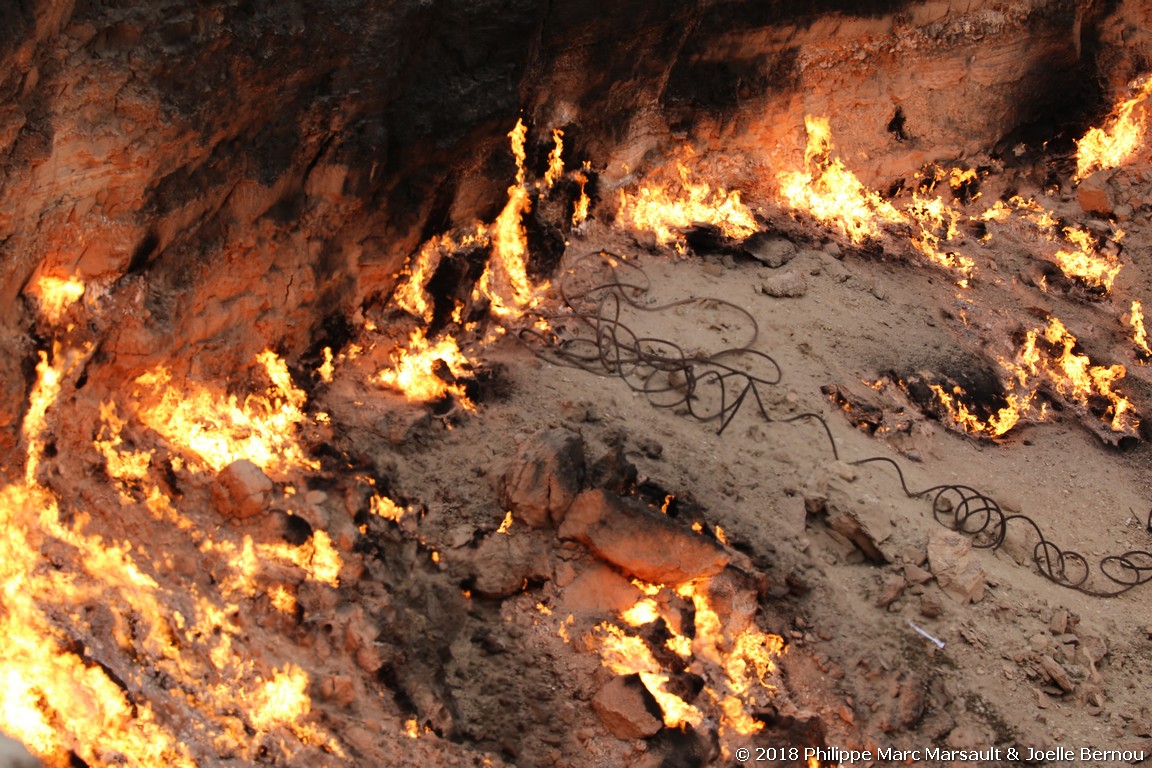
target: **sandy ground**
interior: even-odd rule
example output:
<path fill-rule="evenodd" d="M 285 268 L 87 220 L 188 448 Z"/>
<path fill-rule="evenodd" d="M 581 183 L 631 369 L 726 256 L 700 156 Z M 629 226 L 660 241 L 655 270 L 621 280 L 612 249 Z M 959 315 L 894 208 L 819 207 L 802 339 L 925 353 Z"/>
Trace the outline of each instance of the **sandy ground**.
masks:
<path fill-rule="evenodd" d="M 1002 749 L 1034 750 L 1133 749 L 1151 755 L 1150 711 L 1141 677 L 1152 654 L 1148 587 L 1113 598 L 1092 597 L 1046 580 L 1030 560 L 1035 538 L 1016 520 L 1003 547 L 964 555 L 986 584 L 975 603 L 948 596 L 929 575 L 928 544 L 946 531 L 925 498 L 906 498 L 890 466 L 836 463 L 820 426 L 811 421 L 768 423 L 749 402 L 723 431 L 652 403 L 620 378 L 544 361 L 510 337 L 482 350 L 482 361 L 498 367 L 505 394 L 480 403 L 479 412 L 422 424 L 422 431 L 394 441 L 389 461 L 398 494 L 431 504 L 418 529 L 425 545 L 437 551 L 459 546 L 460 529 L 493 531 L 504 517 L 492 488 L 516 446 L 541 427 L 567 426 L 582 433 L 591 458 L 620 443 L 641 474 L 680 498 L 693 498 L 703 518 L 767 575 L 772 585 L 761 602 L 760 624 L 786 638 L 790 647 L 781 662 L 786 689 L 797 708 L 820 715 L 830 746 L 859 749 Z M 1144 211 L 1125 227 L 1123 269 L 1111 295 L 1100 300 L 1074 285 L 1045 291 L 1035 285 L 1035 242 L 1006 232 L 982 244 L 967 236 L 965 245 L 976 258 L 976 276 L 967 289 L 941 268 L 927 265 L 894 238 L 867 253 L 827 237 L 816 225 L 769 219 L 799 247 L 789 263 L 775 270 L 743 255 L 650 248 L 608 226 L 592 222 L 569 242 L 565 265 L 606 248 L 645 273 L 650 282 L 649 306 L 693 300 L 662 312 L 632 312 L 626 319 L 639 333 L 659 336 L 692 351 L 747 345 L 774 358 L 783 374 L 779 385 L 762 388 L 766 410 L 778 419 L 806 411 L 824 415 L 845 463 L 873 456 L 896 460 L 914 490 L 946 483 L 974 486 L 1011 514 L 1027 514 L 1059 548 L 1078 550 L 1094 564 L 1103 556 L 1150 548 L 1148 444 L 1120 449 L 1103 443 L 1096 415 L 1067 407 L 994 440 L 959 434 L 891 388 L 876 394 L 866 383 L 922 372 L 957 374 L 973 364 L 995 371 L 994 356 L 1052 313 L 1076 333 L 1095 364 L 1125 363 L 1129 372 L 1121 387 L 1142 415 L 1152 409 L 1148 370 L 1136 356 L 1120 316 L 1150 283 L 1141 258 L 1152 234 Z M 553 714 L 588 737 L 579 758 L 558 741 L 546 759 L 524 753 L 524 739 L 509 758 L 517 764 L 609 765 L 647 749 L 604 737 L 586 705 L 578 701 Z M 872 561 L 804 505 L 830 480 L 845 505 L 862 517 L 886 562 Z M 887 427 L 874 435 L 826 394 L 833 387 L 870 394 Z M 532 614 L 532 604 L 563 607 L 564 587 L 544 579 L 500 608 Z M 571 670 L 595 668 L 570 647 L 546 642 L 551 672 L 587 695 Z M 760 286 L 786 270 L 802 278 L 802 296 L 766 296 Z M 1032 190 L 1046 205 L 1073 220 L 1088 221 L 1070 193 L 1046 196 Z M 1044 667 L 1053 661 L 1070 676 L 1065 691 Z M 1117 586 L 1095 575 L 1089 585 L 1107 591 Z M 518 702 L 504 716 L 531 719 Z M 914 630 L 912 623 L 939 641 L 939 647 Z"/>

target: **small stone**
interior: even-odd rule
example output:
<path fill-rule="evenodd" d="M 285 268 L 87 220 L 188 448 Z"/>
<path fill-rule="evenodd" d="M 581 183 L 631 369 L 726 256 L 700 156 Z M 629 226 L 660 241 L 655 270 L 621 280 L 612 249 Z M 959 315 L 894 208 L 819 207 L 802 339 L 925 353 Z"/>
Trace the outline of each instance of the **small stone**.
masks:
<path fill-rule="evenodd" d="M 920 567 L 924 565 L 927 561 L 927 555 L 923 550 L 914 547 L 910 547 L 902 550 L 899 554 L 900 559 L 907 563 Z"/>
<path fill-rule="evenodd" d="M 1079 644 L 1078 653 L 1082 655 L 1093 664 L 1099 664 L 1107 655 L 1109 651 L 1107 643 L 1104 639 L 1096 636 L 1088 635 L 1082 635 L 1078 637 Z"/>
<path fill-rule="evenodd" d="M 886 577 L 882 588 L 880 597 L 877 602 L 878 607 L 887 607 L 896 602 L 903 592 L 907 584 L 903 576 L 899 572 Z"/>
<path fill-rule="evenodd" d="M 646 738 L 655 734 L 663 727 L 660 708 L 637 674 L 612 678 L 592 699 L 592 706 L 609 732 L 618 738 L 628 740 Z"/>
<path fill-rule="evenodd" d="M 258 514 L 265 510 L 269 496 L 273 488 L 273 483 L 257 465 L 246 459 L 240 459 L 230 464 L 219 472 L 211 489 L 212 504 L 223 517 L 243 520 Z"/>
<path fill-rule="evenodd" d="M 1108 183 L 1109 175 L 1106 171 L 1097 171 L 1081 181 L 1077 191 L 1077 199 L 1083 211 L 1107 216 L 1112 214 L 1114 210 L 1113 194 Z"/>
<path fill-rule="evenodd" d="M 761 286 L 761 291 L 766 295 L 777 298 L 796 298 L 804 296 L 808 289 L 807 279 L 801 271 L 789 270 L 765 279 Z"/>
<path fill-rule="evenodd" d="M 1066 609 L 1058 609 L 1053 615 L 1049 623 L 1049 631 L 1054 635 L 1062 635 L 1068 632 L 1069 614 Z"/>
<path fill-rule="evenodd" d="M 1066 670 L 1050 656 L 1045 655 L 1040 657 L 1040 663 L 1043 670 L 1048 677 L 1065 693 L 1069 693 L 1074 690 L 1074 686 Z"/>
<path fill-rule="evenodd" d="M 772 268 L 778 268 L 786 264 L 796 256 L 797 250 L 795 245 L 790 241 L 782 238 L 761 233 L 757 233 L 748 238 L 743 245 L 745 253 L 760 262 Z"/>
<path fill-rule="evenodd" d="M 943 613 L 943 607 L 937 594 L 927 593 L 920 597 L 919 611 L 922 616 L 926 618 L 937 618 Z"/>
<path fill-rule="evenodd" d="M 906 564 L 903 570 L 904 578 L 911 584 L 921 584 L 925 583 L 934 577 L 931 573 L 916 565 L 910 564 Z"/>
<path fill-rule="evenodd" d="M 1029 640 L 1029 647 L 1034 651 L 1038 653 L 1042 653 L 1046 651 L 1050 644 L 1050 639 L 1048 635 L 1042 634 L 1036 634 Z"/>
<path fill-rule="evenodd" d="M 33 757 L 23 744 L 0 733 L 0 766 L 7 768 L 39 768 L 42 764 L 37 758 Z"/>
<path fill-rule="evenodd" d="M 356 697 L 355 687 L 351 677 L 344 675 L 330 675 L 321 682 L 321 695 L 325 700 L 332 701 L 341 706 L 347 707 L 355 701 Z"/>
<path fill-rule="evenodd" d="M 476 592 L 487 597 L 506 597 L 522 591 L 526 581 L 545 581 L 551 576 L 547 542 L 543 533 L 528 531 L 516 533 L 514 528 L 511 534 L 490 534 L 474 548 L 454 550 L 451 556 L 464 558 Z"/>

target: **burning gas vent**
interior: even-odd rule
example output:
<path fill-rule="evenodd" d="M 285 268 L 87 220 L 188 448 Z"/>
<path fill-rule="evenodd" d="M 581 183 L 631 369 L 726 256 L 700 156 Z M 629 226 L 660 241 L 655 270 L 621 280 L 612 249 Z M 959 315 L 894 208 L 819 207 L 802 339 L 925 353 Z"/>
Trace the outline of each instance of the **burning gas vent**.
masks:
<path fill-rule="evenodd" d="M 761 755 L 778 765 L 820 765 L 816 755 L 940 742 L 956 749 L 1041 743 L 1014 716 L 1035 700 L 1085 708 L 1068 727 L 1087 740 L 1112 701 L 1133 717 L 1108 719 L 1117 738 L 1147 738 L 1143 703 L 1114 674 L 1148 660 L 1133 642 L 1109 643 L 1057 610 L 1038 631 L 1027 607 L 1071 593 L 1115 597 L 1111 629 L 1124 632 L 1152 574 L 1140 474 L 1148 452 L 1149 346 L 1145 324 L 1152 154 L 1147 12 L 1136 3 L 892 3 L 510 8 L 369 0 L 339 14 L 293 1 L 274 13 L 231 1 L 122 9 L 25 2 L 0 38 L 3 290 L 0 530 L 0 729 L 47 765 L 742 765 Z M 1005 660 L 1005 687 L 990 704 L 957 675 L 986 657 Z M 1129 509 L 1119 531 L 1068 511 L 1100 476 L 1092 509 Z M 1017 478 L 1065 455 L 1092 480 L 1057 471 L 1021 501 Z"/>

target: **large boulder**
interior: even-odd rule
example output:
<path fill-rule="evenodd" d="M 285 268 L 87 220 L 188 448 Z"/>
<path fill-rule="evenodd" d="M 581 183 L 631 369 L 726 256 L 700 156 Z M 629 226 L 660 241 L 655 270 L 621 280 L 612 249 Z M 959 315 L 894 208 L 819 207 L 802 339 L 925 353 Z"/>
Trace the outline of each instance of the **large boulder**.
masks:
<path fill-rule="evenodd" d="M 728 564 L 730 557 L 726 550 L 711 539 L 676 524 L 664 516 L 649 510 L 636 502 L 597 489 L 581 493 L 572 504 L 559 530 L 559 537 L 581 542 L 601 559 L 644 581 L 672 586 L 717 574 Z"/>

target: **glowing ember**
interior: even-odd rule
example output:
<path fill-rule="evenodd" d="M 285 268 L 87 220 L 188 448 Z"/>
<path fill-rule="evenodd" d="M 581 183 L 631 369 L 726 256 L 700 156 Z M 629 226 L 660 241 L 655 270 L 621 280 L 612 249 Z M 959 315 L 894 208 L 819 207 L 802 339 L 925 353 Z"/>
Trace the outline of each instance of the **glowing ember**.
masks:
<path fill-rule="evenodd" d="M 373 496 L 370 501 L 370 512 L 385 519 L 398 523 L 401 521 L 405 513 L 404 509 L 396 504 L 392 499 L 382 496 Z"/>
<path fill-rule="evenodd" d="M 512 512 L 508 511 L 502 521 L 496 532 L 499 534 L 507 534 L 511 527 L 513 522 Z"/>
<path fill-rule="evenodd" d="M 631 626 L 636 627 L 642 626 L 656 621 L 660 615 L 656 602 L 650 598 L 645 598 L 640 601 L 622 613 L 621 617 L 625 622 Z"/>
<path fill-rule="evenodd" d="M 1091 127 L 1077 143 L 1077 169 L 1075 178 L 1078 182 L 1094 170 L 1115 168 L 1127 162 L 1142 146 L 1145 131 L 1146 109 L 1144 103 L 1152 93 L 1152 76 L 1146 76 L 1135 84 L 1135 95 L 1117 104 L 1104 128 Z"/>
<path fill-rule="evenodd" d="M 1138 300 L 1134 300 L 1131 305 L 1129 321 L 1133 329 L 1133 341 L 1136 347 L 1146 356 L 1152 357 L 1152 349 L 1149 349 L 1148 342 L 1148 336 L 1144 324 L 1144 315 L 1142 309 L 1142 303 Z"/>
<path fill-rule="evenodd" d="M 469 366 L 468 361 L 460 350 L 454 337 L 450 335 L 440 339 L 434 344 L 429 342 L 423 328 L 412 330 L 407 348 L 397 347 L 392 354 L 393 367 L 380 371 L 376 378 L 384 385 L 402 392 L 410 401 L 425 402 L 439 400 L 451 394 L 466 408 L 470 409 L 474 407 L 460 384 L 454 382 L 455 377 L 465 375 Z"/>
<path fill-rule="evenodd" d="M 42 316 L 54 325 L 59 322 L 68 308 L 83 296 L 85 289 L 84 283 L 77 277 L 62 278 L 44 275 L 40 277 L 32 287 L 31 293 L 37 299 Z"/>
<path fill-rule="evenodd" d="M 196 382 L 187 381 L 180 387 L 174 386 L 170 371 L 162 367 L 138 377 L 136 395 L 143 404 L 137 413 L 141 421 L 165 438 L 171 446 L 190 453 L 198 461 L 218 472 L 238 459 L 248 459 L 272 476 L 285 476 L 294 469 L 319 467 L 318 463 L 307 457 L 296 439 L 296 431 L 307 419 L 303 411 L 307 396 L 293 384 L 285 363 L 271 351 L 265 350 L 256 357 L 271 383 L 262 395 L 251 394 L 242 401 L 235 395 L 223 396 Z"/>
<path fill-rule="evenodd" d="M 691 172 L 685 162 L 677 161 L 681 189 L 677 192 L 664 187 L 642 186 L 634 196 L 621 190 L 620 205 L 617 216 L 618 221 L 635 229 L 653 232 L 659 245 L 682 244 L 682 231 L 698 224 L 708 224 L 716 227 L 728 238 L 742 240 L 755 233 L 758 227 L 751 211 L 742 203 L 739 191 L 728 191 L 722 188 L 713 189 L 708 183 L 691 181 Z"/>

